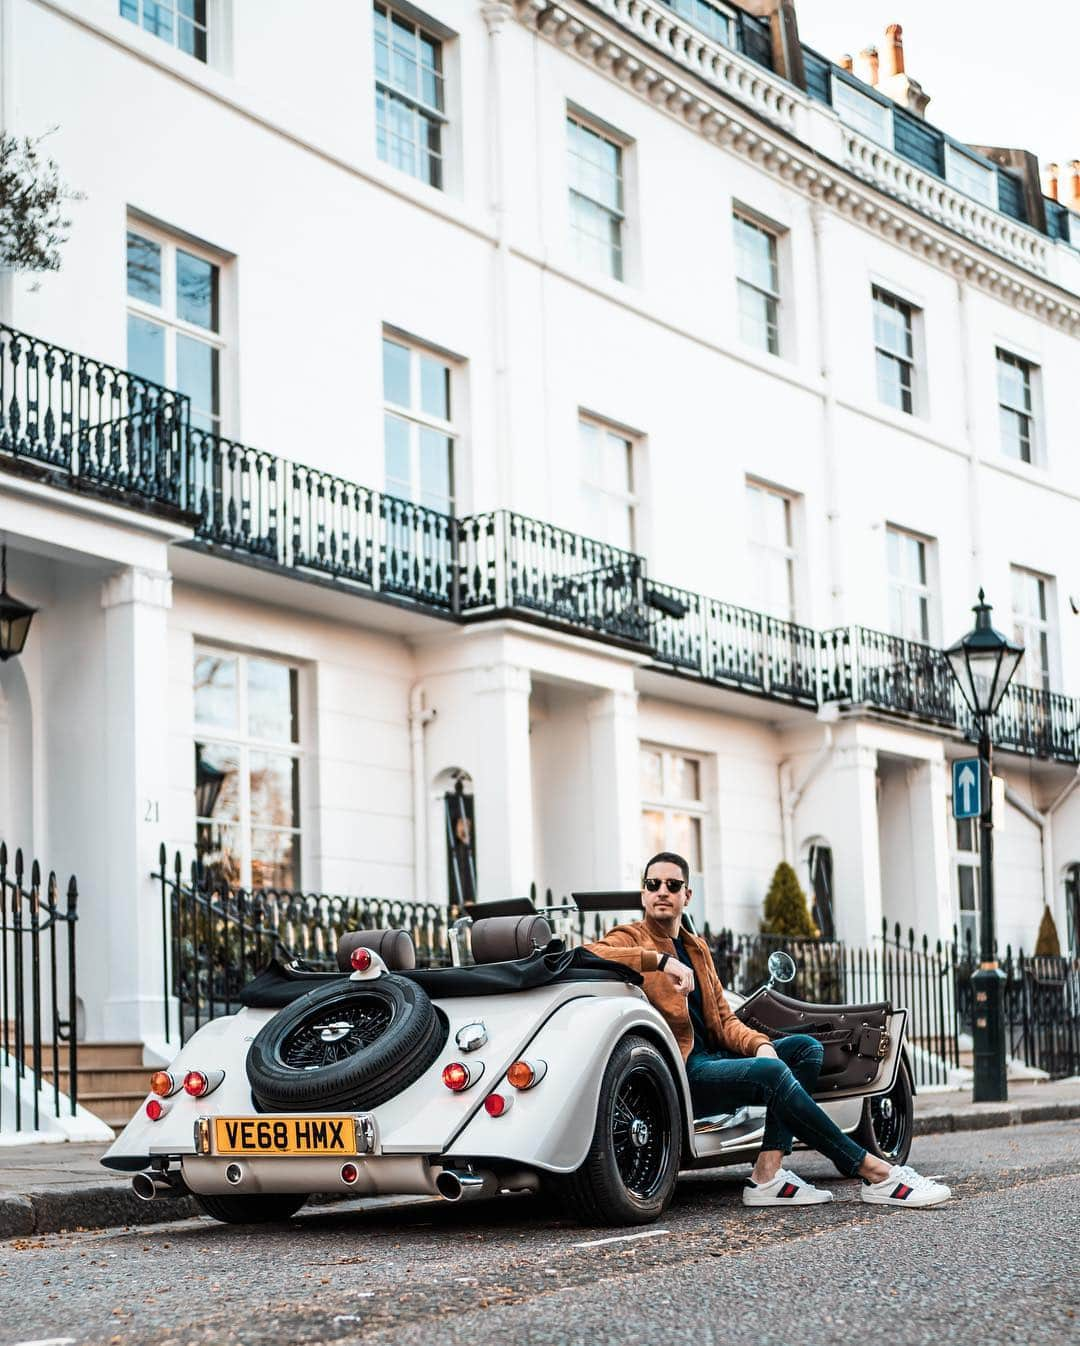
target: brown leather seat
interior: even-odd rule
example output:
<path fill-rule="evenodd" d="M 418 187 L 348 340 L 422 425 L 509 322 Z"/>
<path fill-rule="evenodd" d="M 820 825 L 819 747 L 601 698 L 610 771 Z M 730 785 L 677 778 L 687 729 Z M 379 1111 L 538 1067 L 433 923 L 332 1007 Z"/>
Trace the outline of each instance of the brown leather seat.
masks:
<path fill-rule="evenodd" d="M 471 929 L 471 945 L 474 960 L 477 964 L 510 961 L 526 957 L 536 949 L 546 947 L 553 937 L 552 929 L 544 917 L 534 914 L 518 916 L 500 916 L 481 919 L 474 922 Z"/>
<path fill-rule="evenodd" d="M 344 972 L 352 972 L 350 958 L 353 950 L 358 947 L 365 947 L 380 957 L 390 971 L 402 971 L 414 969 L 416 965 L 415 948 L 412 939 L 406 931 L 398 929 L 381 929 L 377 930 L 358 930 L 342 936 L 338 944 L 337 955 L 338 966 Z"/>

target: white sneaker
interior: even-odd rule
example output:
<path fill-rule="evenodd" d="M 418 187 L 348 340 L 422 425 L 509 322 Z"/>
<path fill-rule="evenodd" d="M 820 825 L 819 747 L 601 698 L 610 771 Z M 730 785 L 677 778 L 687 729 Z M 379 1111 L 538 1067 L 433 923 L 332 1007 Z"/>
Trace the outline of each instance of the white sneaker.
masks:
<path fill-rule="evenodd" d="M 909 1166 L 893 1166 L 885 1179 L 876 1183 L 864 1183 L 861 1188 L 861 1201 L 872 1204 L 880 1204 L 897 1207 L 927 1207 L 939 1204 L 949 1199 L 952 1194 L 948 1186 L 921 1175 Z"/>
<path fill-rule="evenodd" d="M 747 1206 L 789 1206 L 827 1203 L 834 1199 L 831 1191 L 816 1188 L 791 1171 L 781 1168 L 769 1183 L 757 1184 L 749 1180 L 742 1193 L 742 1203 Z"/>

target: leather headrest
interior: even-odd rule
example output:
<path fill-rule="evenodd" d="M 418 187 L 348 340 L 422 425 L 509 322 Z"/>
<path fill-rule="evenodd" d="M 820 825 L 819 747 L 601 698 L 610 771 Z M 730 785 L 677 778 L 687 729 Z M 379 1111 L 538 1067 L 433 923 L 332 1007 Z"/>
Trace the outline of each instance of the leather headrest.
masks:
<path fill-rule="evenodd" d="M 416 964 L 415 948 L 412 939 L 406 931 L 398 929 L 382 929 L 378 930 L 358 930 L 342 936 L 338 944 L 337 959 L 340 970 L 344 972 L 352 972 L 350 959 L 352 951 L 357 947 L 365 947 L 380 957 L 390 971 L 412 970 Z"/>
<path fill-rule="evenodd" d="M 520 916 L 506 916 L 485 918 L 474 922 L 471 929 L 471 943 L 474 960 L 477 964 L 510 961 L 526 957 L 536 949 L 546 947 L 552 938 L 552 929 L 544 917 L 533 914 Z"/>

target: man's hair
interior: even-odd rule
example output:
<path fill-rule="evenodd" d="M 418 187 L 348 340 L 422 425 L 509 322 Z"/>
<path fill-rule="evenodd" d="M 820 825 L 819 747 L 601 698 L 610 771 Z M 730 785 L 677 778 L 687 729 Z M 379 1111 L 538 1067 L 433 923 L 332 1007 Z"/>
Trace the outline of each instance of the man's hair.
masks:
<path fill-rule="evenodd" d="M 690 874 L 689 865 L 685 858 L 676 853 L 665 851 L 657 854 L 650 858 L 645 865 L 642 872 L 642 885 L 650 868 L 653 864 L 663 862 L 677 865 L 683 874 L 684 882 L 689 886 Z"/>

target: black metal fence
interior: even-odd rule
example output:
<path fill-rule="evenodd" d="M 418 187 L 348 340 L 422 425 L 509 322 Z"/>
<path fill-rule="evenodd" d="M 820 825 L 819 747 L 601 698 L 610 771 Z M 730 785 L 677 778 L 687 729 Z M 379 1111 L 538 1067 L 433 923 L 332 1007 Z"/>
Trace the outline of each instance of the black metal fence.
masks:
<path fill-rule="evenodd" d="M 159 852 L 159 869 L 153 876 L 160 884 L 163 943 L 163 1028 L 166 1042 L 182 1043 L 206 1021 L 237 1011 L 239 990 L 272 960 L 297 958 L 324 970 L 336 968 L 336 949 L 341 936 L 356 929 L 403 928 L 413 938 L 419 967 L 449 964 L 448 924 L 454 913 L 442 906 L 369 897 L 354 897 L 271 890 L 246 891 L 209 881 L 194 862 L 187 871 L 178 852 L 170 866 L 164 845 Z"/>
<path fill-rule="evenodd" d="M 813 709 L 826 702 L 866 705 L 973 735 L 942 650 L 860 626 L 821 631 L 652 580 L 643 556 L 504 509 L 457 518 L 190 426 L 188 398 L 123 370 L 0 325 L 0 464 L 39 475 L 59 486 L 117 494 L 136 508 L 179 508 L 195 520 L 195 544 L 251 562 L 421 608 L 433 615 L 468 621 L 509 613 L 634 646 L 650 654 L 659 668 Z M 1080 762 L 1080 699 L 1015 684 L 1009 689 L 994 726 L 994 742 L 1017 753 Z"/>
<path fill-rule="evenodd" d="M 76 961 L 77 882 L 72 875 L 62 900 L 55 873 L 50 872 L 43 883 L 40 863 L 33 859 L 27 871 L 21 849 L 16 852 L 11 866 L 6 844 L 0 841 L 0 1060 L 13 1091 L 12 1114 L 6 1117 L 0 1088 L 0 1130 L 38 1130 L 43 1108 L 59 1118 L 67 1108 L 74 1117 L 77 1110 L 78 1072 Z"/>

